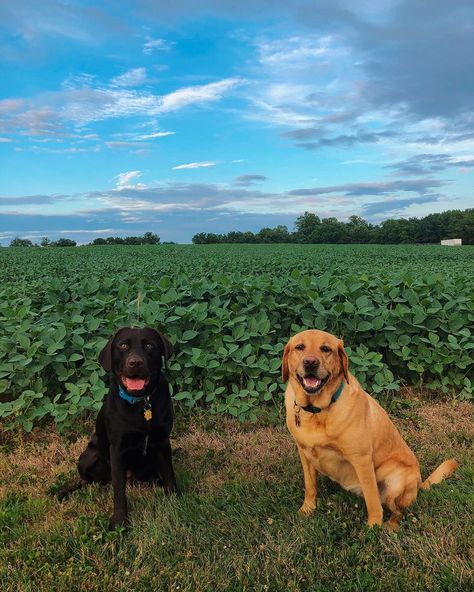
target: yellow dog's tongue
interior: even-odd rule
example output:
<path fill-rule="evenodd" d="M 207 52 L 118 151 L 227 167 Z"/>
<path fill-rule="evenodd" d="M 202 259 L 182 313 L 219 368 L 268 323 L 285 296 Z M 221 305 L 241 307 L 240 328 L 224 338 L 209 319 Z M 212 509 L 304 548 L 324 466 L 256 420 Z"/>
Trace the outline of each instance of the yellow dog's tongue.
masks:
<path fill-rule="evenodd" d="M 127 391 L 128 390 L 142 390 L 145 386 L 146 380 L 143 378 L 134 378 L 122 377 L 122 381 Z"/>

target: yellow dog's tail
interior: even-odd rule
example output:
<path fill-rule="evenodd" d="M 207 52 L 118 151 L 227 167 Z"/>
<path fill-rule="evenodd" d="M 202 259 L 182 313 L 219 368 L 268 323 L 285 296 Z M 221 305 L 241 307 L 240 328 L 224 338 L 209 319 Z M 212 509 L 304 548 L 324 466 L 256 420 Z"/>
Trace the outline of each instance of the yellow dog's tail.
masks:
<path fill-rule="evenodd" d="M 421 489 L 428 490 L 430 489 L 431 485 L 438 484 L 444 479 L 451 475 L 455 471 L 458 466 L 458 462 L 454 459 L 450 459 L 445 461 L 434 470 L 429 476 L 421 485 Z"/>

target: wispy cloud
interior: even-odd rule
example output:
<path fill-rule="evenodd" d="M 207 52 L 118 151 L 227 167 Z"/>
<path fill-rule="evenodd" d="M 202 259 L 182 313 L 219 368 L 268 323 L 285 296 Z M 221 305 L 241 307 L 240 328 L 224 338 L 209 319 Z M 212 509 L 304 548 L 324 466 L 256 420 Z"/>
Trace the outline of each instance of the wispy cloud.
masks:
<path fill-rule="evenodd" d="M 112 86 L 125 87 L 130 87 L 139 86 L 145 83 L 147 78 L 147 73 L 146 68 L 142 67 L 131 69 L 116 77 L 111 80 Z"/>
<path fill-rule="evenodd" d="M 170 49 L 169 43 L 165 39 L 147 37 L 147 41 L 143 44 L 142 49 L 144 54 L 148 55 L 152 55 L 156 51 L 166 51 Z"/>
<path fill-rule="evenodd" d="M 254 185 L 258 183 L 263 182 L 268 179 L 265 175 L 251 174 L 247 174 L 245 175 L 240 175 L 234 179 L 233 184 L 237 186 L 244 186 L 242 187 Z"/>
<path fill-rule="evenodd" d="M 172 167 L 172 170 L 191 169 L 203 168 L 215 166 L 217 163 L 217 161 L 203 161 L 199 162 L 193 162 L 179 165 Z"/>
<path fill-rule="evenodd" d="M 407 198 L 391 198 L 386 200 L 375 202 L 371 202 L 367 203 L 362 206 L 362 216 L 378 220 L 383 214 L 383 217 L 392 216 L 399 216 L 408 208 L 413 205 L 419 204 L 423 204 L 437 201 L 440 196 L 437 194 L 428 194 L 430 195 L 414 196 Z"/>
<path fill-rule="evenodd" d="M 132 180 L 140 178 L 142 174 L 140 170 L 136 170 L 118 174 L 116 177 L 116 191 L 122 191 L 126 189 L 145 189 L 146 185 L 142 183 L 131 183 Z"/>
<path fill-rule="evenodd" d="M 144 140 L 153 139 L 173 135 L 177 132 L 171 131 L 159 131 L 161 132 L 156 132 L 148 134 L 138 135 L 137 138 L 139 140 Z"/>
<path fill-rule="evenodd" d="M 297 36 L 287 38 L 261 41 L 257 46 L 259 60 L 262 65 L 280 68 L 284 68 L 290 65 L 299 68 L 303 67 L 309 62 L 314 62 L 315 59 L 320 59 L 330 53 L 331 36 L 318 37 L 314 36 L 309 37 Z"/>
<path fill-rule="evenodd" d="M 318 150 L 325 147 L 346 148 L 356 145 L 368 143 L 378 143 L 384 140 L 395 138 L 398 134 L 389 130 L 378 132 L 369 132 L 359 131 L 353 134 L 347 134 L 337 135 L 333 137 L 322 137 L 316 141 L 298 142 L 296 145 L 308 150 Z M 304 132 L 305 130 L 295 130 L 297 131 L 291 132 L 294 138 L 300 131 Z"/>
<path fill-rule="evenodd" d="M 458 167 L 469 169 L 474 167 L 474 156 L 470 158 L 464 158 L 454 157 L 449 154 L 418 154 L 407 159 L 386 165 L 386 168 L 392 169 L 395 175 L 427 175 L 441 172 L 449 168 Z"/>
<path fill-rule="evenodd" d="M 220 100 L 226 93 L 244 82 L 241 78 L 235 77 L 225 79 L 220 81 L 202 85 L 184 87 L 166 95 L 161 98 L 160 104 L 157 112 L 166 112 L 179 110 L 189 105 L 203 104 L 210 103 Z"/>
<path fill-rule="evenodd" d="M 381 195 L 398 192 L 412 192 L 424 194 L 433 188 L 437 188 L 447 184 L 447 181 L 430 178 L 421 178 L 415 179 L 358 183 L 353 183 L 330 186 L 324 186 L 311 188 L 299 189 L 289 191 L 289 195 L 301 196 L 305 195 L 310 196 L 338 193 L 343 193 L 349 196 L 358 196 Z"/>

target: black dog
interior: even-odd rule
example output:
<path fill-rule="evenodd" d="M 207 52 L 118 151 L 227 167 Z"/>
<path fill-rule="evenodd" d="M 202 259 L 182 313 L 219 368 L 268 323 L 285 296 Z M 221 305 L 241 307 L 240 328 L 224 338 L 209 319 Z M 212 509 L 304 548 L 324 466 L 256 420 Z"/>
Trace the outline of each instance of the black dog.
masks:
<path fill-rule="evenodd" d="M 97 417 L 95 432 L 78 462 L 78 470 L 82 481 L 63 490 L 59 495 L 61 499 L 87 483 L 97 482 L 102 484 L 113 483 L 114 509 L 110 522 L 112 528 L 127 521 L 127 503 L 125 491 L 127 473 L 135 480 L 162 484 L 167 494 L 178 493 L 172 464 L 171 447 L 169 438 L 173 423 L 173 409 L 167 380 L 162 370 L 162 356 L 166 362 L 173 352 L 171 344 L 165 336 L 152 328 L 121 328 L 108 342 L 99 355 L 99 362 L 106 371 L 112 371 L 110 378 L 110 388 Z"/>

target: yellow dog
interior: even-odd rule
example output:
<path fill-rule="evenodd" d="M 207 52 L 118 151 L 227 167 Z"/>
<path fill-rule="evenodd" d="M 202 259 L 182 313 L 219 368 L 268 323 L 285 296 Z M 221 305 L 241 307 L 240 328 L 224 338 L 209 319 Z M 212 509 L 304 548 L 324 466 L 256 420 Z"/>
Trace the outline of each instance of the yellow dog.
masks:
<path fill-rule="evenodd" d="M 367 509 L 369 526 L 382 524 L 382 504 L 392 512 L 387 524 L 392 530 L 398 527 L 404 509 L 415 501 L 419 489 L 429 489 L 431 484 L 439 483 L 456 469 L 458 463 L 453 459 L 445 461 L 422 483 L 418 461 L 382 407 L 364 391 L 356 379 L 348 370 L 348 360 L 341 340 L 330 334 L 319 330 L 306 330 L 292 337 L 285 347 L 282 366 L 282 380 L 288 383 L 285 396 L 287 425 L 297 445 L 304 474 L 305 496 L 299 512 L 309 516 L 316 507 L 317 484 L 316 480 L 318 472 L 329 477 L 346 489 L 364 497 Z"/>

